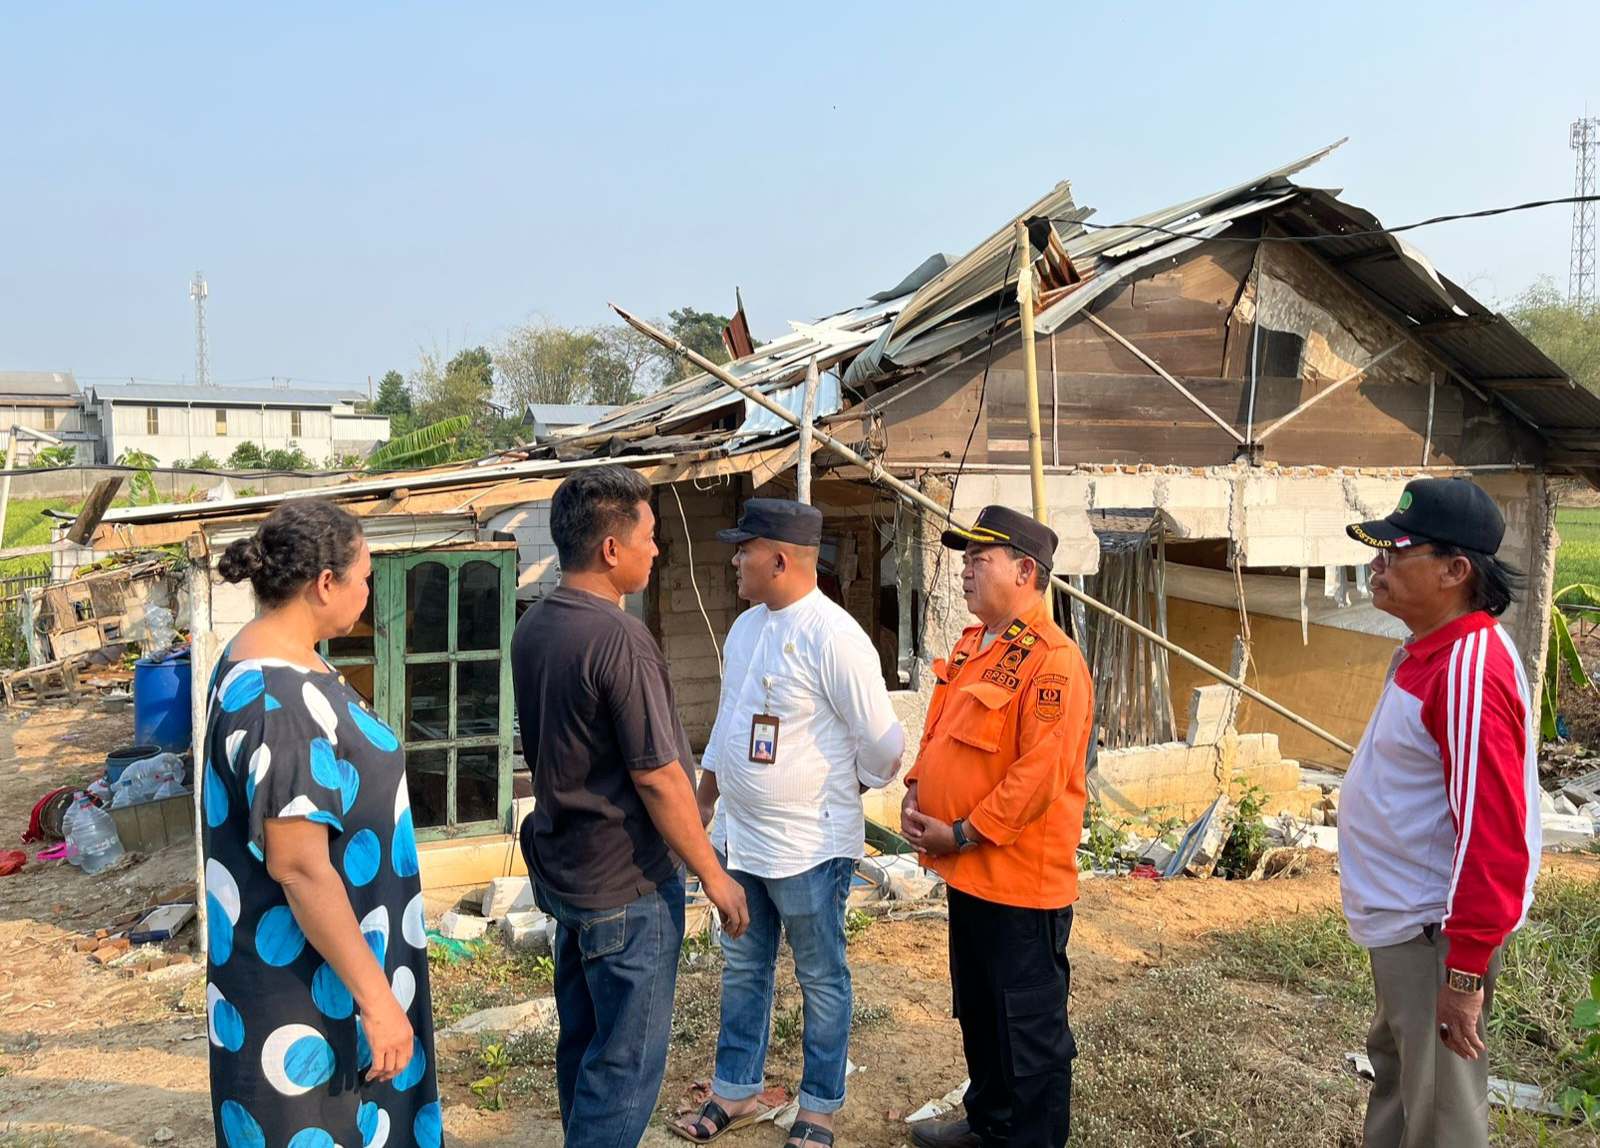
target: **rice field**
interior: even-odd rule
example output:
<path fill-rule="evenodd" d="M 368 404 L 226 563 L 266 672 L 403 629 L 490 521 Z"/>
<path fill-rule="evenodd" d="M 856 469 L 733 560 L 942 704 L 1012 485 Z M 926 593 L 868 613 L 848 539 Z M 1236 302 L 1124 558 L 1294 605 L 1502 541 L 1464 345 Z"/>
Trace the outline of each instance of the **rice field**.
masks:
<path fill-rule="evenodd" d="M 1557 514 L 1557 528 L 1561 541 L 1557 552 L 1555 584 L 1558 589 L 1574 583 L 1582 582 L 1600 585 L 1600 507 L 1559 507 Z"/>

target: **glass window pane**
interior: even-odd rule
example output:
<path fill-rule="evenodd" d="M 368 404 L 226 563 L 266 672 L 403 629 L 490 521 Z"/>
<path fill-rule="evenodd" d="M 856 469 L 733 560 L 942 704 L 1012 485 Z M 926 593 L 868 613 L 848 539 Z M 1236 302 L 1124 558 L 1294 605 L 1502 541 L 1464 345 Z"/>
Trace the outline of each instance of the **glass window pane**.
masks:
<path fill-rule="evenodd" d="M 360 617 L 348 635 L 330 639 L 327 644 L 327 653 L 330 658 L 347 657 L 372 657 L 374 653 L 374 621 L 375 597 L 373 581 L 369 575 L 368 581 L 368 600 Z"/>
<path fill-rule="evenodd" d="M 345 678 L 347 684 L 371 705 L 375 702 L 374 684 L 375 680 L 375 665 L 371 662 L 336 667 Z"/>
<path fill-rule="evenodd" d="M 407 665 L 405 669 L 406 701 L 405 737 L 407 741 L 434 741 L 448 738 L 450 706 L 449 690 L 451 666 L 447 663 Z"/>
<path fill-rule="evenodd" d="M 457 736 L 461 738 L 495 736 L 499 733 L 501 664 L 499 660 L 460 663 L 458 667 Z"/>
<path fill-rule="evenodd" d="M 500 648 L 500 571 L 496 564 L 484 561 L 472 561 L 462 566 L 459 578 L 458 623 L 458 648 L 462 650 L 488 650 Z"/>
<path fill-rule="evenodd" d="M 500 753 L 497 747 L 459 749 L 457 763 L 457 823 L 498 820 L 499 816 L 498 798 L 499 790 L 498 774 Z"/>
<path fill-rule="evenodd" d="M 449 751 L 444 749 L 408 750 L 406 769 L 414 826 L 418 828 L 441 827 L 447 825 L 448 767 Z"/>
<path fill-rule="evenodd" d="M 412 568 L 407 574 L 407 652 L 443 652 L 447 650 L 449 598 L 448 589 L 449 571 L 442 563 L 426 562 Z"/>

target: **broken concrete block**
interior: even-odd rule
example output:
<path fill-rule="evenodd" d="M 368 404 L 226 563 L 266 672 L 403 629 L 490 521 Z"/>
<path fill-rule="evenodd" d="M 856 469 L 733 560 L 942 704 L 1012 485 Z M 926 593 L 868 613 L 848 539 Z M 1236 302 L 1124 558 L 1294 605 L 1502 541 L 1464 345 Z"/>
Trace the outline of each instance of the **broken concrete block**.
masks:
<path fill-rule="evenodd" d="M 484 917 L 490 920 L 498 920 L 513 912 L 535 911 L 537 907 L 529 877 L 506 877 L 494 879 L 483 896 L 482 908 Z"/>
<path fill-rule="evenodd" d="M 471 1035 L 481 1033 L 509 1033 L 533 1030 L 553 1023 L 557 1015 L 554 998 L 537 998 L 516 1004 L 483 1010 L 469 1015 L 444 1030 L 446 1035 Z"/>
<path fill-rule="evenodd" d="M 1580 814 L 1543 814 L 1541 821 L 1543 844 L 1545 848 L 1568 846 L 1582 847 L 1591 843 L 1596 837 L 1594 821 Z"/>
<path fill-rule="evenodd" d="M 499 921 L 506 944 L 515 950 L 541 956 L 551 954 L 553 945 L 554 920 L 538 910 L 510 912 Z"/>
<path fill-rule="evenodd" d="M 1541 789 L 1539 793 L 1540 806 L 1541 814 L 1552 814 L 1557 812 L 1554 798 L 1550 793 Z"/>
<path fill-rule="evenodd" d="M 1231 727 L 1235 709 L 1235 690 L 1223 685 L 1210 685 L 1195 688 L 1191 695 L 1186 741 L 1189 746 L 1213 745 L 1219 742 Z"/>
<path fill-rule="evenodd" d="M 1554 813 L 1561 815 L 1574 815 L 1578 813 L 1578 805 L 1564 793 L 1554 798 Z"/>
<path fill-rule="evenodd" d="M 439 932 L 447 938 L 463 941 L 480 939 L 486 935 L 489 922 L 484 918 L 461 913 L 451 909 L 440 918 Z"/>

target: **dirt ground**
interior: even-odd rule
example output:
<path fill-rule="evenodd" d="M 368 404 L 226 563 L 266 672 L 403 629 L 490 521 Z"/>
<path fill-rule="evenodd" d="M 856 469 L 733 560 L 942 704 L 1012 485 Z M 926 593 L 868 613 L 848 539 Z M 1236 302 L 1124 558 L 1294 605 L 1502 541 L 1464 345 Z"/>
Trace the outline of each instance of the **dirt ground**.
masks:
<path fill-rule="evenodd" d="M 61 865 L 32 863 L 0 884 L 0 1147 L 211 1145 L 202 982 L 198 966 L 169 970 L 160 982 L 100 967 L 70 947 L 69 938 L 194 877 L 193 848 L 180 845 L 91 877 Z M 1212 932 L 1324 910 L 1338 902 L 1333 859 L 1323 854 L 1307 876 L 1269 883 L 1084 881 L 1071 947 L 1073 1023 L 1116 1028 L 1121 1009 L 1148 1007 L 1153 983 L 1170 970 L 1192 968 L 1215 947 Z M 887 1148 L 909 1143 L 903 1115 L 958 1084 L 965 1075 L 957 1027 L 951 1019 L 944 921 L 877 921 L 850 948 L 857 1008 L 872 1015 L 853 1035 L 851 1056 L 863 1070 L 851 1079 L 850 1099 L 839 1117 L 839 1144 Z M 33 802 L 47 789 L 93 777 L 107 750 L 128 740 L 130 718 L 85 707 L 0 714 L 0 848 L 15 848 Z M 468 1086 L 484 1074 L 478 1038 L 441 1039 L 439 1058 L 448 1143 L 496 1148 L 553 1148 L 561 1142 L 551 1094 L 539 1086 L 494 1108 Z M 1280 1064 L 1329 1090 L 1345 1127 L 1357 1127 L 1362 1086 L 1341 1077 L 1341 1051 L 1349 1034 L 1341 1032 L 1311 1048 L 1287 1039 L 1260 1050 L 1251 1063 Z M 696 1080 L 708 1077 L 715 1026 L 714 1003 L 707 1024 L 674 1045 L 659 1115 L 670 1114 Z M 1313 1005 L 1279 990 L 1251 988 L 1250 1004 L 1298 1032 Z M 710 960 L 680 978 L 679 1005 L 715 1000 L 716 969 Z M 799 1082 L 799 1041 L 776 1047 L 769 1067 L 771 1082 L 793 1090 Z M 781 1145 L 781 1135 L 765 1124 L 729 1137 L 730 1145 Z M 779 1009 L 799 1002 L 791 977 L 780 976 Z M 675 1144 L 656 1121 L 644 1143 Z"/>

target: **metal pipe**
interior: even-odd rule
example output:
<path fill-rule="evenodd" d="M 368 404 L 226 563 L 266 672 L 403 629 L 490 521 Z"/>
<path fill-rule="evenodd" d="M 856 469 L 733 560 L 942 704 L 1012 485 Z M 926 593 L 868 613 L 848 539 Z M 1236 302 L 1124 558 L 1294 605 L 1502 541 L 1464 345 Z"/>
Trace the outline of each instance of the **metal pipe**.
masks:
<path fill-rule="evenodd" d="M 1059 575 L 1052 575 L 1051 583 L 1063 593 L 1114 620 L 1223 683 L 1235 689 L 1275 713 L 1347 753 L 1354 754 L 1353 746 L 1250 686 L 1075 587 Z M 748 386 L 677 339 L 612 303 L 611 308 L 628 324 L 680 356 L 725 385 L 793 426 L 799 422 L 794 414 L 758 390 Z M 888 473 L 876 460 L 867 458 L 821 429 L 814 431 L 815 439 L 849 463 L 866 470 L 869 480 L 888 487 L 901 497 L 961 529 L 970 529 L 970 524 L 957 520 L 950 509 L 942 506 L 916 488 Z"/>

